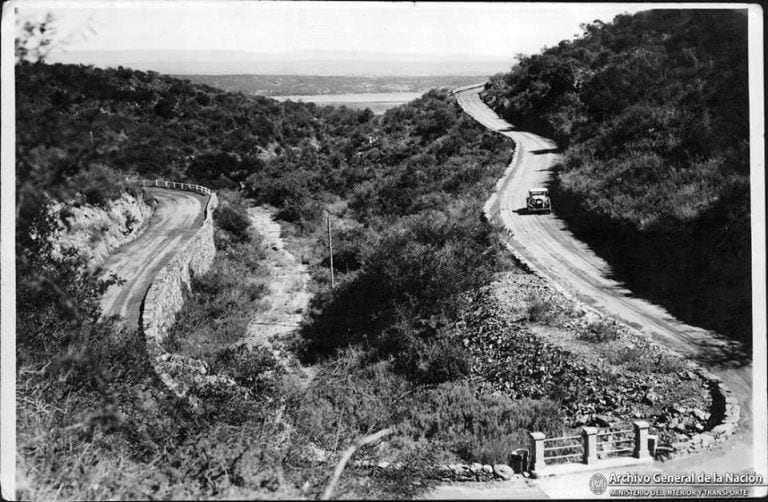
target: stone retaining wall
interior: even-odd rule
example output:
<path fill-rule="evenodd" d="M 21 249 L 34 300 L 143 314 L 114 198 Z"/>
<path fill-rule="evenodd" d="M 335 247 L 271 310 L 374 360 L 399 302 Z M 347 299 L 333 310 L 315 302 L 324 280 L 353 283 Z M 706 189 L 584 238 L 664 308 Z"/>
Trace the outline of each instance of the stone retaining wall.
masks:
<path fill-rule="evenodd" d="M 522 473 L 516 473 L 511 466 L 504 464 L 497 464 L 493 465 L 487 464 L 474 463 L 472 464 L 445 464 L 435 466 L 426 470 L 420 469 L 420 473 L 426 475 L 426 477 L 443 481 L 466 482 L 484 482 L 498 480 L 500 481 L 512 479 L 515 475 L 519 475 Z M 379 462 L 375 462 L 363 460 L 353 462 L 352 467 L 358 469 L 393 470 L 395 471 L 404 469 L 407 467 L 399 463 Z"/>
<path fill-rule="evenodd" d="M 217 197 L 212 193 L 206 208 L 206 216 L 202 226 L 186 244 L 184 248 L 160 271 L 153 281 L 145 297 L 141 321 L 149 352 L 152 357 L 164 353 L 161 345 L 165 338 L 168 328 L 174 323 L 176 313 L 182 308 L 184 299 L 184 291 L 188 289 L 192 275 L 204 274 L 211 267 L 215 254 L 212 214 L 217 204 Z"/>
<path fill-rule="evenodd" d="M 186 397 L 190 388 L 194 386 L 198 388 L 209 383 L 230 385 L 230 382 L 219 382 L 222 378 L 207 376 L 207 367 L 200 361 L 166 352 L 163 345 L 169 329 L 175 321 L 176 315 L 183 306 L 185 292 L 189 290 L 192 276 L 206 273 L 212 265 L 216 251 L 214 243 L 213 212 L 219 203 L 216 194 L 201 186 L 210 195 L 205 211 L 205 218 L 203 224 L 177 255 L 155 277 L 144 299 L 141 320 L 147 351 L 156 372 L 167 387 L 179 397 Z"/>
<path fill-rule="evenodd" d="M 736 398 L 732 395 L 732 391 L 723 383 L 719 377 L 702 368 L 695 363 L 689 362 L 688 367 L 708 384 L 711 393 L 712 401 L 708 430 L 692 436 L 688 440 L 676 442 L 672 444 L 673 451 L 668 455 L 671 457 L 691 453 L 710 448 L 722 442 L 735 432 L 740 418 L 740 407 Z"/>

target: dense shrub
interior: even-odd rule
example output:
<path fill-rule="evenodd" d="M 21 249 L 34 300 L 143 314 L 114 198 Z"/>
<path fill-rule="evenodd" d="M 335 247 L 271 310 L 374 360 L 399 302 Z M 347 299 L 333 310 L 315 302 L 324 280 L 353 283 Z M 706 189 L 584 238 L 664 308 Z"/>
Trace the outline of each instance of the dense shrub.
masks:
<path fill-rule="evenodd" d="M 214 212 L 214 220 L 216 224 L 239 242 L 245 242 L 251 239 L 249 231 L 250 225 L 250 221 L 247 215 L 228 205 L 223 205 Z"/>
<path fill-rule="evenodd" d="M 589 323 L 585 329 L 579 333 L 578 337 L 583 340 L 591 342 L 600 343 L 616 340 L 619 335 L 618 327 L 612 322 L 602 320 Z"/>
<path fill-rule="evenodd" d="M 284 369 L 270 352 L 263 347 L 247 348 L 244 344 L 236 347 L 229 347 L 218 351 L 209 358 L 210 368 L 214 373 L 229 376 L 237 383 L 253 392 L 254 396 L 270 395 L 274 393 L 276 384 L 279 380 L 279 376 L 284 373 Z"/>
<path fill-rule="evenodd" d="M 508 463 L 512 449 L 523 447 L 529 443 L 528 431 L 540 431 L 550 436 L 562 434 L 563 421 L 557 404 L 551 401 L 519 400 L 514 401 L 504 396 L 494 396 L 479 394 L 467 385 L 443 384 L 435 389 L 422 392 L 414 402 L 413 412 L 401 427 L 401 432 L 415 439 L 441 443 L 466 462 L 494 461 Z M 504 451 L 503 445 L 511 448 Z"/>

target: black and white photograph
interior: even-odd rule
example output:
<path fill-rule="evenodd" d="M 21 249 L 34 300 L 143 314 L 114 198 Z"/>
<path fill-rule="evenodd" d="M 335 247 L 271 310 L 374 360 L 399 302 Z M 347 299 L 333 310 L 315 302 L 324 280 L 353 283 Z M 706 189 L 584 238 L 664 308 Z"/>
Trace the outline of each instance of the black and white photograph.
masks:
<path fill-rule="evenodd" d="M 658 499 L 750 499 L 768 495 L 763 9 L 750 3 L 388 2 L 213 0 L 18 0 L 2 3 L 2 162 L 0 231 L 0 494 L 3 500 Z"/>

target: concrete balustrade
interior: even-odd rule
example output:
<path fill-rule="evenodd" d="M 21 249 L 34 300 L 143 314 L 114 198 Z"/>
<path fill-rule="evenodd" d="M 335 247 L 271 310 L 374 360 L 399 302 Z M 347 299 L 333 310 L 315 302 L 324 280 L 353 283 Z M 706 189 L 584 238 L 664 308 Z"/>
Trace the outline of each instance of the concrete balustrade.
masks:
<path fill-rule="evenodd" d="M 564 472 L 577 472 L 583 466 L 597 467 L 602 466 L 611 467 L 641 463 L 653 460 L 649 447 L 655 449 L 656 436 L 648 436 L 649 425 L 648 421 L 635 421 L 631 430 L 611 431 L 601 432 L 595 427 L 583 427 L 579 435 L 549 438 L 540 432 L 529 432 L 531 455 L 529 470 L 534 476 L 543 476 Z M 619 446 L 629 442 L 635 443 L 631 446 Z M 566 461 L 561 463 L 551 463 L 554 461 Z"/>

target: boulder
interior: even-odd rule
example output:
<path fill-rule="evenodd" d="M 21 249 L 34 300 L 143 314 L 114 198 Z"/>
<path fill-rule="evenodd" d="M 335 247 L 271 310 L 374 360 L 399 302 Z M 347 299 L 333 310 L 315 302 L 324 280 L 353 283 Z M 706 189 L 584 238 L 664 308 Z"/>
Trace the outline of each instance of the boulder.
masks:
<path fill-rule="evenodd" d="M 732 423 L 724 423 L 714 427 L 711 432 L 716 435 L 728 435 L 732 433 L 736 425 Z"/>
<path fill-rule="evenodd" d="M 610 415 L 595 414 L 592 418 L 593 423 L 600 427 L 610 427 L 612 423 L 616 421 L 615 417 L 608 416 Z"/>
<path fill-rule="evenodd" d="M 497 477 L 504 480 L 510 480 L 514 475 L 514 471 L 510 466 L 503 464 L 497 464 L 493 466 L 493 471 L 496 476 Z"/>
<path fill-rule="evenodd" d="M 463 464 L 452 464 L 448 466 L 450 468 L 451 472 L 456 478 L 460 478 L 469 477 L 471 473 L 469 465 Z"/>
<path fill-rule="evenodd" d="M 691 413 L 697 420 L 705 422 L 709 419 L 710 415 L 709 413 L 703 411 L 703 410 L 696 408 L 695 408 L 691 410 Z"/>
<path fill-rule="evenodd" d="M 649 391 L 644 395 L 643 400 L 646 404 L 652 405 L 656 403 L 659 399 L 659 395 L 652 391 Z"/>

